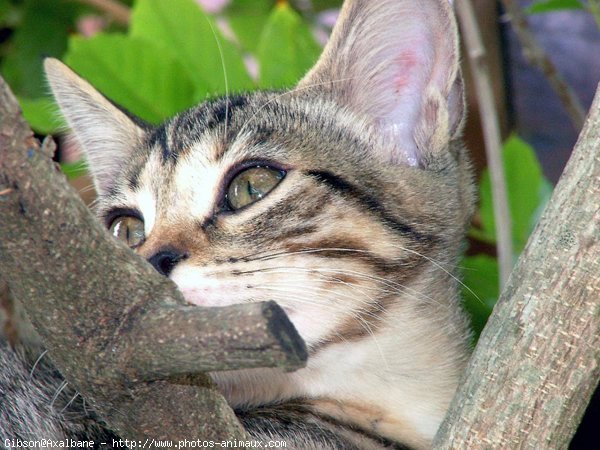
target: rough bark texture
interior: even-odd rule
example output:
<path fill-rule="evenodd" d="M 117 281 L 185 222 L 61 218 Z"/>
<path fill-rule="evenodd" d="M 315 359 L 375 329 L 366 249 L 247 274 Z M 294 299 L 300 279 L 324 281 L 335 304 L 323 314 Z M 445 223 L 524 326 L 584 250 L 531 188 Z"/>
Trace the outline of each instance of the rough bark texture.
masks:
<path fill-rule="evenodd" d="M 463 381 L 435 441 L 434 448 L 469 448 L 554 449 L 567 448 L 600 377 L 600 310 L 600 92 L 599 88 L 583 131 L 568 164 L 540 221 L 536 228 L 482 334 Z"/>
<path fill-rule="evenodd" d="M 10 345 L 16 345 L 18 338 L 18 330 L 14 319 L 15 315 L 13 298 L 11 298 L 9 288 L 7 283 L 0 279 L 0 326 L 2 329 L 0 335 L 4 335 Z"/>
<path fill-rule="evenodd" d="M 156 273 L 151 266 L 109 235 L 83 204 L 51 159 L 54 144 L 48 139 L 41 148 L 22 118 L 14 98 L 0 77 L 0 273 L 14 297 L 20 300 L 58 368 L 123 439 L 142 440 L 149 438 L 180 440 L 187 439 L 223 439 L 244 438 L 244 432 L 229 406 L 200 371 L 253 367 L 279 367 L 290 370 L 301 367 L 306 359 L 306 347 L 284 312 L 273 302 L 219 309 L 193 308 L 186 304 L 172 282 Z M 194 372 L 193 380 L 182 376 Z"/>

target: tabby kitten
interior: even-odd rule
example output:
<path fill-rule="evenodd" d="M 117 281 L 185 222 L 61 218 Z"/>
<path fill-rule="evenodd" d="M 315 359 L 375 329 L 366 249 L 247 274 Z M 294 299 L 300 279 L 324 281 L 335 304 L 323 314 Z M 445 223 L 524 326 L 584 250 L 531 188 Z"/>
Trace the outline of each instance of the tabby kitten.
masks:
<path fill-rule="evenodd" d="M 253 437 L 286 440 L 289 449 L 334 449 L 427 448 L 443 418 L 467 359 L 469 334 L 457 292 L 456 266 L 461 240 L 472 211 L 473 190 L 469 163 L 460 140 L 464 108 L 455 19 L 448 0 L 348 0 L 320 60 L 295 89 L 288 92 L 261 92 L 216 99 L 192 108 L 154 129 L 122 111 L 56 59 L 44 62 L 52 90 L 87 159 L 99 195 L 97 214 L 110 231 L 175 283 L 189 302 L 201 306 L 221 306 L 236 303 L 275 300 L 283 307 L 309 347 L 308 367 L 289 374 L 278 369 L 258 369 L 210 374 Z M 4 434 L 15 434 L 18 412 L 5 410 Z M 29 397 L 29 408 L 39 408 L 49 400 L 39 393 Z M 59 378 L 41 380 L 43 370 L 32 371 L 41 387 L 59 384 Z M 15 396 L 28 396 L 25 388 Z"/>

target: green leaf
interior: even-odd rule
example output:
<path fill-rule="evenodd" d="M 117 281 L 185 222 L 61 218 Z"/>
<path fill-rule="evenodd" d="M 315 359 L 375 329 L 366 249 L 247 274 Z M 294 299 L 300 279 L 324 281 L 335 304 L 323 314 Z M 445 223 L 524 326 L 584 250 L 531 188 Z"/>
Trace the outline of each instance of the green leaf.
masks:
<path fill-rule="evenodd" d="M 4 26 L 5 22 L 10 14 L 12 13 L 12 6 L 10 1 L 8 0 L 0 0 L 0 26 Z"/>
<path fill-rule="evenodd" d="M 258 46 L 258 57 L 260 68 L 259 86 L 263 88 L 280 88 L 293 86 L 312 66 L 321 52 L 321 48 L 315 40 L 309 27 L 293 9 L 286 3 L 279 3 L 271 14 L 261 36 Z"/>
<path fill-rule="evenodd" d="M 68 34 L 72 28 L 78 9 L 74 3 L 63 0 L 29 0 L 24 4 L 22 20 L 11 39 L 11 49 L 2 64 L 2 75 L 17 95 L 35 98 L 43 96 L 47 90 L 42 68 L 42 61 L 44 56 L 51 56 L 60 57 L 66 49 Z"/>
<path fill-rule="evenodd" d="M 131 36 L 144 39 L 170 52 L 183 66 L 196 87 L 196 100 L 201 100 L 212 93 L 222 94 L 226 93 L 225 69 L 228 91 L 251 90 L 254 86 L 245 68 L 241 54 L 233 45 L 223 37 L 213 19 L 203 13 L 197 4 L 192 0 L 139 0 L 135 4 L 132 14 L 130 32 Z"/>
<path fill-rule="evenodd" d="M 498 264 L 495 258 L 485 255 L 472 256 L 464 257 L 461 265 L 463 277 L 463 284 L 462 297 L 464 301 L 465 308 L 470 315 L 473 329 L 478 337 L 487 321 L 498 298 Z"/>
<path fill-rule="evenodd" d="M 224 12 L 228 22 L 237 38 L 246 51 L 255 52 L 259 42 L 262 31 L 268 20 L 269 14 L 275 4 L 275 0 L 233 0 Z"/>
<path fill-rule="evenodd" d="M 74 179 L 79 177 L 87 173 L 87 166 L 84 160 L 81 160 L 76 162 L 70 163 L 62 163 L 60 164 L 62 172 L 66 175 L 68 179 Z"/>
<path fill-rule="evenodd" d="M 35 132 L 39 134 L 55 134 L 60 130 L 64 128 L 65 124 L 52 98 L 48 97 L 44 97 L 36 99 L 31 99 L 20 96 L 19 102 L 25 118 Z"/>
<path fill-rule="evenodd" d="M 66 63 L 108 97 L 131 112 L 152 123 L 157 123 L 181 111 L 194 105 L 194 86 L 179 62 L 172 57 L 170 53 L 144 40 L 114 33 L 116 34 L 100 34 L 88 39 L 73 37 L 70 41 L 69 49 L 65 59 Z"/>
<path fill-rule="evenodd" d="M 324 10 L 340 8 L 342 6 L 343 0 L 313 0 L 312 5 L 313 5 L 313 9 L 317 12 L 324 11 Z"/>
<path fill-rule="evenodd" d="M 556 11 L 565 10 L 584 9 L 584 7 L 579 0 L 541 0 L 534 3 L 524 10 L 527 14 L 531 14 L 544 13 Z"/>
<path fill-rule="evenodd" d="M 532 148 L 525 142 L 516 136 L 511 136 L 504 145 L 502 154 L 506 178 L 507 191 L 512 224 L 513 246 L 517 254 L 522 251 L 535 224 L 540 210 L 548 199 L 549 182 L 544 179 L 540 165 Z M 470 235 L 488 242 L 495 242 L 495 227 L 490 176 L 487 170 L 483 172 L 480 188 L 480 215 L 482 223 L 482 230 L 472 230 Z"/>

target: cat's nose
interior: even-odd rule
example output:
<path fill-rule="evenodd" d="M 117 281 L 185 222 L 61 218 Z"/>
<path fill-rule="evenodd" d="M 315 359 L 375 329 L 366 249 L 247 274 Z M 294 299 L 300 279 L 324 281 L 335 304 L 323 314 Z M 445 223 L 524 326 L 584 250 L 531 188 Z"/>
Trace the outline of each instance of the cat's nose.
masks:
<path fill-rule="evenodd" d="M 171 250 L 161 250 L 148 259 L 148 261 L 157 271 L 163 275 L 168 277 L 176 265 L 178 263 L 182 260 L 187 258 L 188 255 L 184 253 L 179 253 L 175 251 Z"/>

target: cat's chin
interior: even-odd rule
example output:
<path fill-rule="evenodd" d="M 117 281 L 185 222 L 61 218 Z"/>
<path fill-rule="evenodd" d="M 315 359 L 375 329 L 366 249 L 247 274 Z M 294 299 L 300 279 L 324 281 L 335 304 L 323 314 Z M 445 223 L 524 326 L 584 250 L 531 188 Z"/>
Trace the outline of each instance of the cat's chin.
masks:
<path fill-rule="evenodd" d="M 236 300 L 235 296 L 229 293 L 225 294 L 217 294 L 201 288 L 178 288 L 187 302 L 194 305 L 206 307 L 224 307 L 241 303 L 240 301 L 234 301 Z M 309 326 L 310 320 L 297 312 L 294 308 L 282 305 L 278 303 L 283 309 L 287 316 L 304 339 L 306 340 L 306 336 L 301 331 Z"/>
<path fill-rule="evenodd" d="M 176 282 L 179 290 L 187 302 L 194 305 L 208 307 L 224 307 L 236 304 L 244 303 L 249 300 L 241 298 L 241 289 L 236 296 L 235 289 L 216 288 L 207 286 L 188 286 L 180 284 Z M 291 307 L 283 305 L 278 303 L 286 313 L 289 318 L 294 322 L 293 317 L 297 317 L 298 313 Z"/>
<path fill-rule="evenodd" d="M 180 289 L 181 292 L 184 298 L 188 303 L 199 306 L 210 307 L 223 307 L 231 305 L 237 303 L 233 301 L 228 301 L 224 298 L 222 299 L 207 295 L 200 290 L 192 289 L 185 289 L 187 290 Z"/>
<path fill-rule="evenodd" d="M 171 276 L 171 280 L 175 283 L 187 302 L 194 305 L 206 307 L 223 307 L 248 302 L 257 301 L 256 299 L 248 298 L 248 290 L 243 288 L 239 287 L 239 283 L 228 283 L 199 275 L 195 269 L 182 270 L 177 268 Z M 298 331 L 305 341 L 314 340 L 314 334 L 319 330 L 313 330 L 315 327 L 314 318 L 309 317 L 305 314 L 302 314 L 292 306 L 277 302 L 283 309 Z"/>
<path fill-rule="evenodd" d="M 209 307 L 223 307 L 243 302 L 243 294 L 242 289 L 229 285 L 225 287 L 222 282 L 205 277 L 199 276 L 195 273 L 187 273 L 194 271 L 179 270 L 175 270 L 170 278 L 175 283 L 187 302 L 195 305 Z"/>

